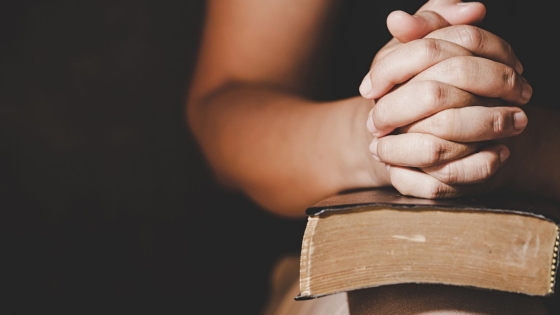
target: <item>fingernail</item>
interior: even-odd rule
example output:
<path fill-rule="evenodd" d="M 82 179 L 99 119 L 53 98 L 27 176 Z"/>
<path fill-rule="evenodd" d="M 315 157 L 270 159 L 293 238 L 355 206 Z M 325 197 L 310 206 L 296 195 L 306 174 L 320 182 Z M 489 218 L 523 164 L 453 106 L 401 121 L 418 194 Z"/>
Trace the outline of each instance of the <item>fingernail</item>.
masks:
<path fill-rule="evenodd" d="M 516 130 L 520 130 L 525 128 L 528 122 L 528 119 L 525 113 L 521 111 L 519 112 L 514 113 L 513 117 L 514 121 L 514 127 Z"/>
<path fill-rule="evenodd" d="M 499 157 L 502 164 L 510 155 L 510 151 L 505 147 L 502 147 L 499 152 Z"/>
<path fill-rule="evenodd" d="M 523 79 L 524 81 L 523 88 L 522 92 L 521 97 L 525 102 L 528 102 L 530 99 L 532 95 L 533 90 L 531 86 L 527 83 L 525 79 Z"/>
<path fill-rule="evenodd" d="M 359 88 L 360 94 L 367 99 L 372 91 L 372 83 L 368 73 L 364 78 Z"/>
<path fill-rule="evenodd" d="M 515 68 L 516 72 L 520 74 L 524 73 L 523 72 L 523 67 L 520 61 L 518 59 L 515 66 Z"/>
<path fill-rule="evenodd" d="M 379 158 L 377 152 L 378 139 L 375 137 L 374 137 L 369 146 L 369 148 L 370 152 L 375 159 L 379 161 L 381 160 Z"/>
<path fill-rule="evenodd" d="M 377 133 L 378 131 L 375 126 L 373 122 L 373 119 L 371 113 L 372 113 L 371 111 L 367 121 L 366 126 L 369 132 L 373 134 Z"/>

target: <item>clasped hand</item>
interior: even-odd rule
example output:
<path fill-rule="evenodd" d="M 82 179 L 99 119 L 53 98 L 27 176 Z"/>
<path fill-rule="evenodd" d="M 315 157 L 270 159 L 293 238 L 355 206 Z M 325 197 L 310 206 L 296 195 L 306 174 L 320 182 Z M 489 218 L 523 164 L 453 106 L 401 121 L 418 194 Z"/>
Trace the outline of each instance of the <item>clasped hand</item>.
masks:
<path fill-rule="evenodd" d="M 523 68 L 509 44 L 498 36 L 472 25 L 451 25 L 440 15 L 434 11 L 421 11 L 414 17 L 402 12 L 394 12 L 388 19 L 388 26 L 395 38 L 384 47 L 376 56 L 360 87 L 362 97 L 375 101 L 366 124 L 373 137 L 369 149 L 375 159 L 386 164 L 391 184 L 403 194 L 427 198 L 453 197 L 488 189 L 491 178 L 510 155 L 509 148 L 498 140 L 518 135 L 526 128 L 528 118 L 519 106 L 527 104 L 532 94 L 532 88 L 522 76 Z M 417 38 L 412 37 L 402 25 L 419 23 L 418 19 L 422 21 L 425 34 L 416 27 Z"/>

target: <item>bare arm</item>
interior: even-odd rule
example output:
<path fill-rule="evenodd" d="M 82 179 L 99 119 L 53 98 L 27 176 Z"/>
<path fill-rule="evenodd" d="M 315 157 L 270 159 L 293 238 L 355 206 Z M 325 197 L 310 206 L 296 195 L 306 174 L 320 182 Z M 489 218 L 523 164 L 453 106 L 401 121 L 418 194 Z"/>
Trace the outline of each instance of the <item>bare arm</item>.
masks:
<path fill-rule="evenodd" d="M 344 189 L 379 186 L 388 184 L 383 166 L 372 159 L 367 146 L 372 137 L 363 126 L 373 102 L 359 97 L 328 103 L 318 103 L 300 96 L 305 89 L 305 80 L 309 70 L 306 66 L 320 48 L 319 41 L 333 5 L 327 0 L 293 0 L 271 1 L 252 0 L 248 1 L 210 1 L 199 61 L 189 96 L 187 111 L 188 121 L 215 173 L 222 182 L 244 192 L 267 209 L 278 214 L 290 216 L 303 216 L 303 209 L 316 201 Z"/>
<path fill-rule="evenodd" d="M 367 148 L 373 137 L 364 126 L 369 111 L 376 102 L 359 97 L 323 103 L 304 98 L 311 62 L 321 51 L 320 45 L 330 13 L 337 8 L 331 1 L 316 0 L 246 1 L 214 1 L 209 2 L 207 21 L 198 67 L 192 85 L 187 106 L 187 119 L 217 177 L 225 184 L 244 192 L 265 208 L 277 214 L 289 216 L 303 216 L 303 210 L 322 198 L 347 189 L 374 187 L 390 185 L 391 181 L 384 165 L 373 158 Z M 464 24 L 476 23 L 484 16 L 484 9 L 480 4 L 472 3 L 465 6 L 458 0 L 430 0 L 422 9 L 434 10 L 453 23 Z M 399 37 L 422 36 L 448 23 L 445 19 L 432 20 L 433 15 L 420 15 L 405 29 L 398 31 Z M 388 47 L 397 42 L 393 40 Z"/>

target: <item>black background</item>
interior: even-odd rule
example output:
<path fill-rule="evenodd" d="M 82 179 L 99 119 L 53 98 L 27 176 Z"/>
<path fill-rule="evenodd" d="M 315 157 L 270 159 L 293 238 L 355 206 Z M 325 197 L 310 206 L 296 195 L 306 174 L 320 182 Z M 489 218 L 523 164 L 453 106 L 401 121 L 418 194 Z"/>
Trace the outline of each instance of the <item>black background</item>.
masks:
<path fill-rule="evenodd" d="M 197 52 L 205 9 L 204 1 L 160 1 L 138 0 L 97 1 L 59 1 L 14 1 L 0 11 L 0 151 L 0 202 L 3 228 L 2 273 L 3 301 L 20 301 L 17 307 L 51 306 L 57 309 L 82 312 L 99 308 L 106 309 L 115 302 L 128 309 L 142 309 L 148 304 L 172 305 L 178 313 L 212 314 L 225 309 L 238 314 L 257 314 L 267 297 L 268 274 L 275 260 L 285 253 L 298 253 L 305 222 L 284 219 L 270 215 L 239 194 L 225 190 L 215 183 L 184 121 L 184 102 Z"/>

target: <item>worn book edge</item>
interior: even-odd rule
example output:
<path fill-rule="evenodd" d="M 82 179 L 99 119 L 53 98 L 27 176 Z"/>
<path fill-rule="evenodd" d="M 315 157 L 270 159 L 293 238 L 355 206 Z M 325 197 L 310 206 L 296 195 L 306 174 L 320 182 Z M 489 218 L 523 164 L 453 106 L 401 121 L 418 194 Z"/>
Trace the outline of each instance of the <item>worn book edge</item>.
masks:
<path fill-rule="evenodd" d="M 560 265 L 560 261 L 558 258 L 559 253 L 560 237 L 560 226 L 556 224 L 556 239 L 555 244 L 553 250 L 551 265 L 550 282 L 550 286 L 547 297 L 548 296 L 555 294 L 556 278 L 557 270 Z M 315 295 L 305 292 L 301 292 L 293 299 L 297 301 L 302 301 L 309 300 L 340 293 L 346 292 L 348 291 L 338 291 L 327 294 Z M 460 287 L 466 287 L 480 290 L 495 291 L 492 289 L 490 289 L 472 286 L 463 285 Z M 365 286 L 352 289 L 354 290 L 365 289 L 374 287 L 376 286 Z M 304 253 L 303 249 L 301 254 L 309 255 L 310 253 L 308 248 L 306 248 Z M 418 284 L 427 284 L 429 283 L 411 282 L 402 282 L 401 284 L 405 283 Z M 303 263 L 302 259 L 299 263 Z M 451 285 L 449 284 L 445 284 L 441 283 L 444 285 Z M 313 225 L 316 226 L 316 223 Z"/>
<path fill-rule="evenodd" d="M 499 212 L 534 217 L 554 223 L 556 227 L 556 239 L 552 254 L 549 295 L 555 294 L 556 276 L 560 262 L 559 258 L 560 232 L 558 208 L 553 206 L 549 203 L 541 200 L 533 199 L 528 203 L 510 203 L 506 202 L 498 196 L 494 197 L 466 198 L 432 200 L 405 196 L 392 189 L 377 189 L 373 190 L 351 192 L 331 197 L 321 201 L 315 205 L 306 209 L 306 214 L 311 218 L 327 212 L 335 212 L 371 206 L 408 210 L 412 209 L 425 210 L 442 210 L 459 209 L 463 212 Z M 321 295 L 313 295 L 303 291 L 293 299 L 297 301 L 309 300 L 347 291 L 340 291 Z M 318 221 L 314 220 L 315 224 L 306 229 L 305 233 L 312 233 Z M 310 255 L 309 248 L 302 248 L 302 255 Z M 344 195 L 352 196 L 351 200 L 343 199 Z M 480 290 L 493 290 L 477 287 L 471 287 Z M 356 289 L 366 289 L 374 286 L 366 286 Z M 300 260 L 303 265 L 304 260 Z"/>
<path fill-rule="evenodd" d="M 439 210 L 460 209 L 463 211 L 486 211 L 512 213 L 540 218 L 546 220 L 556 223 L 560 222 L 560 206 L 554 205 L 551 201 L 547 201 L 542 198 L 536 198 L 533 196 L 524 196 L 513 198 L 506 198 L 500 195 L 488 196 L 480 196 L 464 198 L 442 199 L 427 199 L 405 196 L 393 189 L 386 188 L 344 193 L 325 199 L 306 209 L 307 216 L 316 216 L 328 211 L 335 211 L 346 210 L 359 207 L 367 207 L 371 206 L 410 209 L 428 209 Z"/>

